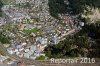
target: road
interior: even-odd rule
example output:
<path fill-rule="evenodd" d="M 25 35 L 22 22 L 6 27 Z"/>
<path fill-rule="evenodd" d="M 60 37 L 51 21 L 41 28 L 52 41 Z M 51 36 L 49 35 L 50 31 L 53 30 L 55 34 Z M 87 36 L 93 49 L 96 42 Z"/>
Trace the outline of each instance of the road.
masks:
<path fill-rule="evenodd" d="M 9 55 L 11 54 L 7 53 L 6 48 L 2 45 L 0 45 L 0 49 L 3 49 L 1 50 L 0 51 L 4 52 L 4 54 L 8 56 L 12 59 L 16 60 L 17 61 L 23 62 L 27 64 L 38 66 L 99 66 L 100 64 L 100 59 L 96 59 L 96 63 L 90 64 L 92 63 L 88 64 L 84 64 L 76 63 L 68 64 L 70 63 L 64 64 L 56 64 L 52 63 L 49 61 L 38 61 L 30 59 L 22 58 L 19 57 L 14 55 Z"/>

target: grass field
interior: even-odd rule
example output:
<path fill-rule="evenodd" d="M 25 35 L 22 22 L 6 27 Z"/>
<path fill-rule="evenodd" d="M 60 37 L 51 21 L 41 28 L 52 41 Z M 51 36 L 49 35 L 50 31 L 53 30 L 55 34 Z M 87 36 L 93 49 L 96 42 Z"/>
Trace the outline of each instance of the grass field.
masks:
<path fill-rule="evenodd" d="M 39 31 L 39 29 L 35 28 L 34 28 L 30 30 L 26 29 L 23 30 L 24 33 L 35 33 Z"/>

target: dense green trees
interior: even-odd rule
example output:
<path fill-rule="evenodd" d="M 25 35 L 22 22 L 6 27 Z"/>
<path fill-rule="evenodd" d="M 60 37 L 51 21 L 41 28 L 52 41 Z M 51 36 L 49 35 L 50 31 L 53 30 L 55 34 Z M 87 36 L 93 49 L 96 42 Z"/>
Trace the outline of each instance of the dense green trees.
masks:
<path fill-rule="evenodd" d="M 79 14 L 84 12 L 84 10 L 87 10 L 88 11 L 87 7 L 90 6 L 92 8 L 100 8 L 100 0 L 68 0 L 70 4 L 69 5 L 71 8 L 74 14 Z"/>
<path fill-rule="evenodd" d="M 0 11 L 1 13 L 1 9 L 3 5 L 2 1 L 0 0 Z"/>
<path fill-rule="evenodd" d="M 93 43 L 92 43 L 91 47 L 88 48 L 90 49 L 89 52 L 88 56 L 91 57 L 99 57 L 100 59 L 100 35 L 99 37 L 100 33 L 100 24 L 97 23 L 95 24 L 86 25 L 83 27 L 83 31 L 82 29 L 80 33 L 84 33 L 88 35 L 88 37 L 90 37 Z"/>
<path fill-rule="evenodd" d="M 49 10 L 51 15 L 56 18 L 59 19 L 58 14 L 63 14 L 67 13 L 74 14 L 80 14 L 84 12 L 85 9 L 88 13 L 88 11 L 87 7 L 89 6 L 91 8 L 100 8 L 100 0 L 49 0 Z M 66 3 L 70 2 L 69 3 L 69 4 Z M 67 1 L 69 2 L 64 2 Z"/>
<path fill-rule="evenodd" d="M 1 7 L 2 9 L 3 3 L 1 1 L 1 0 L 0 1 L 0 18 L 2 16 L 2 12 Z"/>
<path fill-rule="evenodd" d="M 87 48 L 88 50 L 89 43 L 88 39 L 87 41 L 88 37 L 84 35 L 85 36 L 77 36 L 71 37 L 71 36 L 66 38 L 64 41 L 62 41 L 59 43 L 55 45 L 49 45 L 49 46 L 45 48 L 45 52 L 48 57 L 53 58 L 51 57 L 58 58 L 71 57 L 73 57 L 84 56 L 86 51 Z"/>
<path fill-rule="evenodd" d="M 96 24 L 98 23 L 94 24 L 86 25 L 83 27 L 83 31 L 87 33 L 89 37 L 93 38 L 94 39 L 99 39 L 100 37 L 100 36 L 98 36 L 100 33 L 100 24 Z"/>
<path fill-rule="evenodd" d="M 0 43 L 5 44 L 9 44 L 10 42 L 10 38 L 8 36 L 4 35 L 4 34 L 1 30 L 0 32 Z"/>
<path fill-rule="evenodd" d="M 49 0 L 49 4 L 48 2 L 49 6 L 49 10 L 51 15 L 56 18 L 59 19 L 58 15 L 59 13 L 64 14 L 62 13 L 67 13 L 67 6 L 64 2 L 64 0 Z"/>
<path fill-rule="evenodd" d="M 100 31 L 100 25 L 98 24 L 93 25 L 95 24 L 89 24 L 91 25 L 85 25 L 83 28 L 83 29 L 73 36 L 68 37 L 63 41 L 62 41 L 59 43 L 55 45 L 50 45 L 45 48 L 45 52 L 48 57 L 53 58 L 51 57 L 56 58 L 72 57 L 76 57 L 80 56 L 85 57 L 83 56 L 92 57 L 100 57 L 99 53 L 100 55 L 100 35 L 99 37 Z"/>
<path fill-rule="evenodd" d="M 59 43 L 55 45 L 50 45 L 45 48 L 45 52 L 48 57 L 52 58 L 52 57 L 56 58 L 71 57 L 83 56 L 94 57 L 100 57 L 100 35 L 99 37 L 100 31 L 100 24 L 96 24 L 97 23 L 93 24 L 86 24 L 81 31 L 79 31 L 76 35 L 75 33 L 74 37 L 70 36 L 72 37 L 67 37 L 66 40 L 62 41 Z M 49 0 L 49 6 L 50 14 L 54 17 L 58 19 L 58 17 L 59 19 L 58 14 L 64 14 L 68 13 L 76 15 L 80 14 L 78 15 L 82 16 L 80 15 L 84 13 L 84 9 L 85 10 L 88 12 L 89 12 L 87 7 L 89 6 L 91 9 L 94 8 L 100 8 L 100 0 L 68 0 L 68 1 L 69 3 L 69 5 L 67 4 L 66 3 L 67 0 Z M 79 19 L 83 21 L 81 22 L 83 22 L 88 23 L 86 22 L 85 22 L 85 18 L 83 19 L 84 18 Z"/>
<path fill-rule="evenodd" d="M 74 14 L 84 13 L 83 12 L 85 8 L 86 10 L 86 1 L 84 0 L 68 0 L 70 4 L 69 5 L 71 9 L 71 12 L 72 10 Z"/>
<path fill-rule="evenodd" d="M 45 56 L 41 55 L 41 56 L 38 57 L 34 60 L 45 60 Z"/>

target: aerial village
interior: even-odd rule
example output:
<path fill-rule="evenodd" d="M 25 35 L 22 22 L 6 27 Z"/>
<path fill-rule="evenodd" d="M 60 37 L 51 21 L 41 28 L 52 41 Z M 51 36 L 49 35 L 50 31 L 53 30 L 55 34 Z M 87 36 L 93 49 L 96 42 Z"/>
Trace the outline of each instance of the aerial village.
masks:
<path fill-rule="evenodd" d="M 45 56 L 44 52 L 44 48 L 48 45 L 51 44 L 51 45 L 59 43 L 60 41 L 65 39 L 66 36 L 74 32 L 78 29 L 82 29 L 81 28 L 80 26 L 76 27 L 77 24 L 76 23 L 78 22 L 74 23 L 73 24 L 73 20 L 77 21 L 79 21 L 75 19 L 76 17 L 77 16 L 69 17 L 67 16 L 71 16 L 67 14 L 63 15 L 64 14 L 60 15 L 59 15 L 62 19 L 62 23 L 58 22 L 60 21 L 56 19 L 51 16 L 48 9 L 49 9 L 48 5 L 46 4 L 48 4 L 48 0 L 33 0 L 29 1 L 25 0 L 16 0 L 16 4 L 18 5 L 4 5 L 2 9 L 3 13 L 4 13 L 2 19 L 0 16 L 0 26 L 2 26 L 6 24 L 7 24 L 11 23 L 9 24 L 17 25 L 15 26 L 17 27 L 11 26 L 14 27 L 14 31 L 13 29 L 12 31 L 6 30 L 7 35 L 10 37 L 12 37 L 11 43 L 8 47 L 7 45 L 7 51 L 9 54 L 13 54 L 19 56 L 17 57 L 22 57 L 32 59 L 36 59 L 36 57 L 38 57 L 42 55 Z M 33 5 L 31 5 L 32 8 L 31 9 L 26 7 L 27 8 L 19 7 L 19 4 L 23 4 L 23 5 L 21 5 L 22 7 L 26 2 L 30 2 L 28 3 Z M 81 26 L 84 26 L 84 23 L 80 23 Z"/>

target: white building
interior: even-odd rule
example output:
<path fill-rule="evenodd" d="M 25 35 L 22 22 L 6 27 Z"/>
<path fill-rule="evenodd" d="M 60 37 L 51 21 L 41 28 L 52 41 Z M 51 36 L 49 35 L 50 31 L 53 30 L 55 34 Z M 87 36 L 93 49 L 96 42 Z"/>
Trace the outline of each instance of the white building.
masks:
<path fill-rule="evenodd" d="M 84 26 L 85 25 L 84 22 L 79 22 L 80 27 L 81 26 Z"/>
<path fill-rule="evenodd" d="M 5 25 L 6 22 L 5 19 L 0 17 L 0 26 Z"/>
<path fill-rule="evenodd" d="M 36 37 L 36 41 L 40 43 L 41 44 L 47 44 L 48 40 L 47 38 L 38 37 L 37 39 Z"/>
<path fill-rule="evenodd" d="M 29 48 L 28 48 L 24 50 L 26 53 L 30 51 Z"/>
<path fill-rule="evenodd" d="M 10 48 L 7 49 L 7 50 L 9 54 L 15 54 L 13 53 L 18 52 L 18 49 Z"/>
<path fill-rule="evenodd" d="M 24 57 L 27 58 L 31 57 L 30 56 L 28 53 L 24 53 Z"/>

